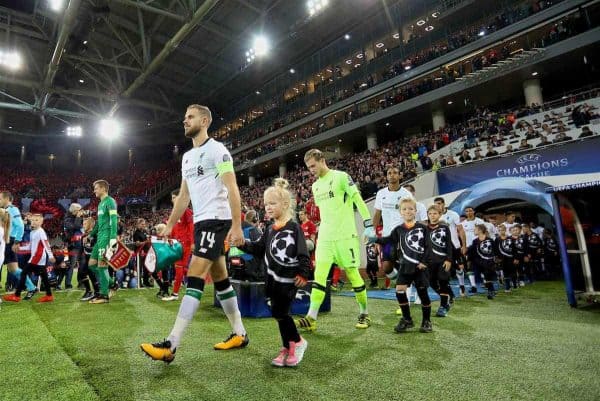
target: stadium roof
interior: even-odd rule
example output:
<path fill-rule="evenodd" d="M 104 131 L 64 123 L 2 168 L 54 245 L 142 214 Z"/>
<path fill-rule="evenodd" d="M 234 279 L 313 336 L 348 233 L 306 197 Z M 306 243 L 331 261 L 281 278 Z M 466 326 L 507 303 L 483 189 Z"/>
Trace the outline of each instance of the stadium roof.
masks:
<path fill-rule="evenodd" d="M 182 107 L 190 102 L 207 104 L 219 115 L 231 105 L 328 43 L 341 36 L 359 22 L 396 2 L 377 0 L 331 0 L 329 7 L 334 9 L 309 19 L 306 1 L 260 0 L 63 0 L 63 11 L 52 11 L 50 0 L 0 0 L 0 30 L 4 31 L 4 41 L 0 42 L 0 51 L 19 51 L 23 60 L 22 67 L 14 72 L 0 71 L 0 131 L 6 134 L 20 133 L 51 137 L 75 121 L 91 122 L 110 114 L 132 123 L 131 130 L 156 129 L 166 122 L 180 121 Z M 271 39 L 273 50 L 268 60 L 247 65 L 245 53 L 251 46 L 251 37 L 263 31 Z"/>

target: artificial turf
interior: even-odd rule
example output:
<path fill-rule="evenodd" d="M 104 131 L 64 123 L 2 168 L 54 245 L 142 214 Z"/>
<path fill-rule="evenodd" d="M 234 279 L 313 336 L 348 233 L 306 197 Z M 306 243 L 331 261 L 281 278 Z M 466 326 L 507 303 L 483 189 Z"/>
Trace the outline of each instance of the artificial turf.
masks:
<path fill-rule="evenodd" d="M 107 305 L 91 305 L 79 302 L 80 291 L 57 292 L 55 303 L 43 304 L 22 301 L 18 304 L 2 304 L 0 314 L 0 361 L 5 377 L 0 386 L 0 401 L 23 400 L 158 400 L 372 400 L 599 400 L 600 393 L 600 307 L 573 309 L 567 305 L 562 284 L 557 282 L 539 282 L 508 295 L 501 294 L 492 302 L 481 296 L 458 300 L 447 318 L 433 318 L 434 332 L 426 335 L 415 331 L 399 335 L 392 331 L 397 321 L 395 301 L 372 300 L 369 305 L 373 323 L 367 331 L 354 329 L 357 308 L 353 298 L 334 296 L 332 312 L 321 315 L 317 332 L 305 336 L 310 345 L 299 368 L 275 368 L 269 365 L 281 345 L 276 325 L 272 319 L 245 319 L 251 344 L 244 350 L 214 351 L 211 346 L 227 336 L 230 326 L 221 311 L 212 306 L 212 287 L 208 287 L 198 314 L 188 330 L 172 365 L 150 361 L 139 349 L 140 342 L 160 340 L 168 334 L 180 303 L 165 303 L 155 298 L 155 290 L 123 290 Z M 417 329 L 420 322 L 420 307 L 412 306 Z"/>

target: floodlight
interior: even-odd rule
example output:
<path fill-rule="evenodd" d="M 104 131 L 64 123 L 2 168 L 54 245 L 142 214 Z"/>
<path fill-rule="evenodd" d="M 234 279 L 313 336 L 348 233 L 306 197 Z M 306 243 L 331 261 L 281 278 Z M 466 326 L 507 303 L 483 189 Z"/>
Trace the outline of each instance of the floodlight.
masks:
<path fill-rule="evenodd" d="M 0 65 L 3 66 L 7 69 L 12 70 L 17 70 L 21 68 L 22 64 L 22 60 L 21 56 L 18 52 L 12 51 L 6 51 L 0 50 Z"/>
<path fill-rule="evenodd" d="M 112 140 L 120 136 L 122 128 L 120 124 L 117 120 L 113 119 L 104 119 L 100 121 L 99 135 L 106 139 Z"/>
<path fill-rule="evenodd" d="M 48 0 L 48 2 L 49 6 L 52 11 L 59 12 L 63 10 L 64 2 L 64 0 Z"/>
<path fill-rule="evenodd" d="M 307 5 L 308 11 L 310 16 L 312 16 L 326 8 L 329 2 L 328 0 L 310 0 L 306 3 Z"/>
<path fill-rule="evenodd" d="M 82 136 L 82 130 L 81 126 L 68 126 L 66 130 L 67 136 L 80 137 Z"/>
<path fill-rule="evenodd" d="M 253 45 L 253 49 L 256 56 L 265 56 L 268 52 L 270 50 L 270 46 L 269 42 L 265 36 L 263 35 L 259 35 L 254 38 Z"/>

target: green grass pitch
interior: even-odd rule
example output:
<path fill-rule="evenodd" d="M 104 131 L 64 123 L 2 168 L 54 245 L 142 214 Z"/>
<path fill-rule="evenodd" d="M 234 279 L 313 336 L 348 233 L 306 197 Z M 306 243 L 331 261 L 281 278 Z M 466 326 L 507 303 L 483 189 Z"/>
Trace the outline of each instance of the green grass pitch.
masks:
<path fill-rule="evenodd" d="M 81 291 L 59 292 L 53 305 L 30 302 L 2 304 L 0 314 L 0 362 L 4 372 L 0 392 L 0 401 L 24 400 L 73 401 L 98 400 L 187 400 L 371 400 L 600 400 L 600 307 L 571 309 L 566 302 L 562 283 L 539 282 L 507 296 L 502 293 L 492 302 L 481 296 L 458 300 L 447 318 L 433 318 L 433 334 L 420 334 L 417 330 L 399 336 L 391 330 L 397 321 L 395 302 L 374 300 L 369 303 L 373 324 L 367 331 L 354 329 L 358 309 L 353 298 L 336 296 L 332 299 L 334 311 L 320 316 L 318 332 L 304 336 L 310 342 L 305 358 L 298 368 L 274 368 L 269 364 L 281 345 L 275 321 L 271 319 L 244 319 L 251 340 L 247 349 L 221 352 L 212 350 L 212 345 L 227 336 L 230 326 L 221 311 L 212 306 L 212 286 L 208 287 L 199 312 L 188 330 L 172 365 L 150 361 L 139 349 L 140 342 L 160 340 L 167 335 L 175 318 L 179 303 L 166 303 L 154 298 L 156 290 L 120 291 L 109 305 L 94 305 L 78 302 Z M 419 306 L 412 309 L 417 327 L 421 323 Z"/>

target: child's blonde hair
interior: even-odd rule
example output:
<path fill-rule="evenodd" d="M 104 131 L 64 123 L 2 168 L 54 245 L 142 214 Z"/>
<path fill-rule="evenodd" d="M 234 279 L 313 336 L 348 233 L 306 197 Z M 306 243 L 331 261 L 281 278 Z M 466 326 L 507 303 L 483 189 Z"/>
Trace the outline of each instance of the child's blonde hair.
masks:
<path fill-rule="evenodd" d="M 154 226 L 157 235 L 161 233 L 166 227 L 166 224 L 162 223 L 158 223 L 160 224 L 156 224 L 155 227 Z"/>
<path fill-rule="evenodd" d="M 428 207 L 427 212 L 431 211 L 433 210 L 437 212 L 441 215 L 442 214 L 439 207 L 437 205 L 433 204 Z"/>
<path fill-rule="evenodd" d="M 92 230 L 95 225 L 95 221 L 92 217 L 88 217 L 83 220 L 83 227 L 86 233 Z"/>
<path fill-rule="evenodd" d="M 8 243 L 10 239 L 10 234 L 11 218 L 9 213 L 4 209 L 0 208 L 0 224 L 4 229 L 4 239 L 5 243 Z"/>
<path fill-rule="evenodd" d="M 487 229 L 486 225 L 482 224 L 476 224 L 475 226 L 482 234 L 487 236 L 489 234 Z"/>
<path fill-rule="evenodd" d="M 414 208 L 416 208 L 416 201 L 411 197 L 404 197 L 400 199 L 398 206 L 401 208 L 401 205 L 405 203 L 409 203 L 413 205 Z"/>
<path fill-rule="evenodd" d="M 273 183 L 273 185 L 265 190 L 264 194 L 264 198 L 271 195 L 275 196 L 275 197 L 285 205 L 287 204 L 287 208 L 285 208 L 284 213 L 287 218 L 292 219 L 294 218 L 295 202 L 289 190 L 289 184 L 287 180 L 283 178 L 276 178 Z"/>

